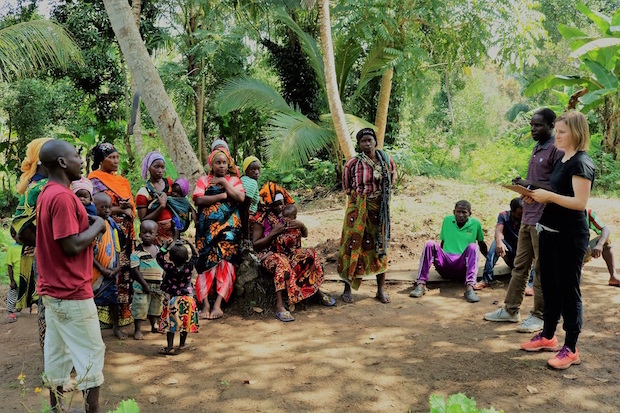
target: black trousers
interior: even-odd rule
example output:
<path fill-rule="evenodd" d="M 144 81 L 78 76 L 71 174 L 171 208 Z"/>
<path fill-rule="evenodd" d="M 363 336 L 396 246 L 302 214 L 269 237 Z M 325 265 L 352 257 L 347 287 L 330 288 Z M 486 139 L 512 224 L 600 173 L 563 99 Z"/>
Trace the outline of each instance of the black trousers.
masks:
<path fill-rule="evenodd" d="M 580 284 L 582 267 L 589 240 L 589 234 L 554 233 L 547 231 L 542 231 L 539 238 L 539 253 L 541 280 L 544 302 L 543 318 L 544 324 L 542 336 L 550 340 L 554 335 L 561 315 L 563 319 L 563 328 L 566 333 L 564 344 L 574 352 L 583 321 L 583 309 L 580 288 Z"/>

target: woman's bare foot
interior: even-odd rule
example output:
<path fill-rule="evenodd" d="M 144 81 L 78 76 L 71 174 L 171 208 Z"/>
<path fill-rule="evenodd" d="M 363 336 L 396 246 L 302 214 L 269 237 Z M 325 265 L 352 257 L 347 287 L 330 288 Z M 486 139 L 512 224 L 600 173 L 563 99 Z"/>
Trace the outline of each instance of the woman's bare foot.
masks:
<path fill-rule="evenodd" d="M 341 296 L 342 300 L 346 303 L 354 303 L 354 300 L 352 296 L 351 291 L 344 291 Z"/>
<path fill-rule="evenodd" d="M 215 307 L 210 313 L 208 316 L 208 319 L 212 320 L 221 318 L 223 316 L 223 312 L 220 307 Z"/>
<path fill-rule="evenodd" d="M 124 332 L 118 327 L 117 327 L 113 329 L 113 332 L 116 337 L 121 340 L 123 340 L 127 339 L 128 335 Z"/>
<path fill-rule="evenodd" d="M 144 340 L 144 338 L 143 334 L 140 330 L 136 330 L 138 331 L 135 331 L 133 336 L 135 340 Z"/>
<path fill-rule="evenodd" d="M 179 347 L 177 348 L 182 351 L 185 351 L 190 349 L 190 345 L 186 343 L 182 345 L 177 346 Z"/>
<path fill-rule="evenodd" d="M 390 303 L 391 301 L 390 297 L 382 290 L 378 290 L 375 298 L 379 301 L 384 304 Z"/>

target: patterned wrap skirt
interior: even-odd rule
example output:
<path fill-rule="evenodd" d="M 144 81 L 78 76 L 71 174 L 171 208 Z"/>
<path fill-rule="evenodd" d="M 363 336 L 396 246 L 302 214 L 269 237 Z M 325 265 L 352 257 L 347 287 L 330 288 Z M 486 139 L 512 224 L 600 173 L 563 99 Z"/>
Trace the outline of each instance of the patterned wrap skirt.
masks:
<path fill-rule="evenodd" d="M 380 215 L 381 197 L 371 198 L 358 195 L 354 192 L 348 198 L 348 204 L 345 216 L 339 250 L 337 265 L 337 270 L 342 280 L 349 283 L 353 289 L 357 290 L 361 284 L 363 275 L 375 275 L 383 273 L 387 270 L 388 259 L 387 255 L 379 256 L 376 247 L 380 221 Z"/>
<path fill-rule="evenodd" d="M 194 333 L 198 333 L 198 312 L 196 307 L 196 303 L 193 297 L 189 296 L 173 296 L 164 302 L 164 306 L 159 325 L 159 331 L 163 332 L 178 333 L 176 332 Z"/>

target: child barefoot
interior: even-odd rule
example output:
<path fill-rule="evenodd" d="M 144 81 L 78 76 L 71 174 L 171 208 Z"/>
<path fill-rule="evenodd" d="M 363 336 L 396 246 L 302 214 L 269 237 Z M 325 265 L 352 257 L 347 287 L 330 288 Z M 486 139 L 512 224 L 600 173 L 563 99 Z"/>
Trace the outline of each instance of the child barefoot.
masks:
<path fill-rule="evenodd" d="M 193 296 L 193 291 L 191 279 L 197 256 L 197 252 L 194 246 L 186 241 L 178 240 L 166 252 L 166 244 L 157 255 L 157 261 L 164 270 L 164 275 L 161 288 L 164 293 L 168 295 L 168 303 L 164 306 L 160 321 L 159 331 L 167 333 L 167 347 L 160 348 L 159 353 L 166 355 L 175 355 L 189 347 L 186 343 L 187 334 L 198 332 L 198 314 Z M 175 349 L 173 345 L 175 332 L 179 332 L 180 338 L 179 347 Z M 192 258 L 188 260 L 188 253 L 185 243 L 192 248 Z M 165 259 L 165 255 L 169 250 L 169 261 Z"/>
<path fill-rule="evenodd" d="M 119 228 L 114 220 L 110 218 L 112 203 L 110 196 L 104 192 L 100 192 L 94 195 L 94 204 L 96 208 L 97 215 L 104 219 L 106 228 L 105 232 L 97 238 L 94 248 L 93 273 L 92 285 L 95 304 L 99 307 L 108 307 L 115 336 L 123 341 L 128 335 L 119 328 L 119 312 L 118 295 L 117 276 L 120 269 L 120 261 L 119 257 L 120 251 Z"/>
<path fill-rule="evenodd" d="M 130 264 L 133 280 L 133 287 L 134 291 L 133 300 L 131 311 L 134 321 L 135 328 L 134 335 L 134 339 L 141 340 L 144 338 L 141 329 L 142 323 L 148 316 L 151 326 L 151 332 L 158 332 L 156 322 L 161 315 L 163 307 L 163 294 L 160 288 L 162 279 L 163 270 L 157 262 L 156 258 L 159 248 L 155 245 L 158 229 L 158 225 L 155 221 L 149 220 L 143 220 L 140 226 L 140 231 L 139 235 L 142 241 L 135 249 L 131 255 L 130 260 Z"/>
<path fill-rule="evenodd" d="M 16 305 L 18 294 L 18 285 L 20 274 L 20 266 L 22 246 L 18 241 L 15 229 L 12 226 L 10 230 L 11 235 L 15 242 L 12 245 L 8 246 L 5 258 L 5 262 L 7 267 L 7 271 L 10 283 L 10 288 L 7 294 L 7 322 L 12 323 L 17 321 L 16 312 L 17 312 Z"/>

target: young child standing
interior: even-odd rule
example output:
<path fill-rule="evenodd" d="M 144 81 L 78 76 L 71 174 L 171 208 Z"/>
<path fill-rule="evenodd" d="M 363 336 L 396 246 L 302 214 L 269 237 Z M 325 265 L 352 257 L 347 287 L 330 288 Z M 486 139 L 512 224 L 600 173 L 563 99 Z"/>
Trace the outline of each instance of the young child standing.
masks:
<path fill-rule="evenodd" d="M 175 355 L 189 347 L 186 343 L 187 333 L 198 333 L 198 313 L 193 295 L 194 294 L 191 280 L 198 254 L 193 244 L 183 240 L 176 241 L 167 251 L 168 246 L 166 244 L 157 255 L 157 261 L 164 271 L 161 289 L 168 297 L 167 302 L 163 309 L 158 330 L 167 334 L 167 347 L 160 348 L 159 353 L 165 355 Z M 178 332 L 180 336 L 179 348 L 174 349 L 174 335 Z M 192 251 L 192 257 L 188 261 L 188 251 L 185 245 L 189 245 Z M 169 251 L 169 261 L 164 257 Z"/>
<path fill-rule="evenodd" d="M 121 250 L 119 236 L 120 230 L 116 223 L 110 216 L 112 208 L 112 201 L 109 195 L 104 192 L 100 192 L 94 195 L 94 203 L 98 216 L 104 219 L 106 231 L 97 238 L 94 247 L 93 274 L 92 286 L 93 290 L 95 304 L 99 307 L 108 307 L 114 333 L 116 337 L 122 340 L 127 339 L 127 334 L 122 331 L 119 327 L 119 315 L 118 292 L 117 277 L 120 270 L 120 262 L 119 255 Z"/>
<path fill-rule="evenodd" d="M 134 291 L 131 312 L 134 319 L 135 330 L 134 333 L 134 339 L 139 340 L 145 339 L 141 330 L 142 322 L 148 318 L 151 325 L 151 332 L 158 332 L 158 328 L 155 324 L 161 315 L 163 307 L 163 294 L 160 288 L 162 280 L 163 270 L 155 259 L 160 248 L 155 244 L 158 231 L 158 225 L 155 221 L 149 220 L 145 220 L 141 222 L 139 236 L 142 242 L 134 250 L 130 258 L 130 264 L 133 280 L 133 287 Z"/>
<path fill-rule="evenodd" d="M 15 229 L 12 226 L 10 230 L 11 235 L 15 242 L 12 245 L 8 246 L 5 258 L 10 285 L 10 289 L 7 293 L 7 322 L 12 323 L 17 321 L 16 311 L 17 312 L 16 306 L 18 295 L 18 286 L 20 274 L 20 266 L 22 246 L 18 241 Z"/>

